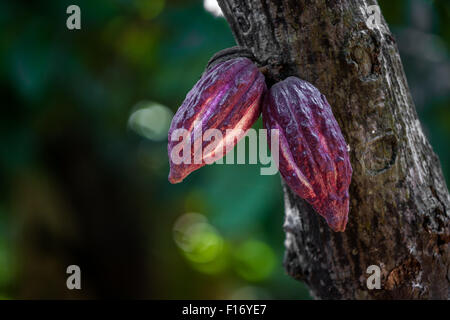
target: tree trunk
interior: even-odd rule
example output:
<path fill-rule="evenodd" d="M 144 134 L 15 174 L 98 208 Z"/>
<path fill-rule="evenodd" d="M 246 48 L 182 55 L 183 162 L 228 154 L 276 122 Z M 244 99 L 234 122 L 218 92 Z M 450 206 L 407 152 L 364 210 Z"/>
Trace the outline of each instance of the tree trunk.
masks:
<path fill-rule="evenodd" d="M 383 17 L 375 26 L 367 22 L 371 12 L 367 6 L 376 5 L 376 1 L 336 0 L 281 0 L 218 0 L 238 44 L 251 50 L 261 66 L 267 66 L 266 79 L 270 85 L 292 74 L 310 82 L 326 95 L 349 146 L 353 173 L 350 194 L 349 222 L 344 233 L 333 233 L 321 217 L 304 201 L 298 197 L 284 184 L 286 245 L 285 268 L 292 277 L 304 281 L 309 287 L 313 297 L 327 299 L 448 299 L 450 286 L 450 247 L 449 216 L 450 198 L 438 160 L 422 131 L 408 87 L 396 44 Z M 381 268 L 381 289 L 368 289 L 367 280 L 370 275 L 366 270 L 372 264 Z"/>

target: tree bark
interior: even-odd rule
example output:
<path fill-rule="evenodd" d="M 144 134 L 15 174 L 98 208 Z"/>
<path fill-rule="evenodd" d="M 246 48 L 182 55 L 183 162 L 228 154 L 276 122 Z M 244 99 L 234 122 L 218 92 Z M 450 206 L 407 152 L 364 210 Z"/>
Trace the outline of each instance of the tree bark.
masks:
<path fill-rule="evenodd" d="M 291 276 L 306 283 L 313 297 L 324 299 L 448 299 L 450 287 L 450 219 L 449 214 L 450 198 L 438 160 L 422 131 L 408 87 L 396 43 L 383 17 L 376 26 L 366 23 L 369 17 L 368 6 L 377 5 L 376 1 L 336 0 L 251 0 L 218 0 L 238 44 L 252 51 L 260 66 L 267 66 L 266 78 L 269 85 L 293 75 L 309 81 L 326 95 L 349 146 L 353 173 L 350 194 L 349 222 L 344 233 L 333 233 L 321 217 L 304 201 L 283 184 L 285 196 L 285 268 Z M 371 264 L 381 267 L 381 289 L 367 289 L 367 269 Z"/>

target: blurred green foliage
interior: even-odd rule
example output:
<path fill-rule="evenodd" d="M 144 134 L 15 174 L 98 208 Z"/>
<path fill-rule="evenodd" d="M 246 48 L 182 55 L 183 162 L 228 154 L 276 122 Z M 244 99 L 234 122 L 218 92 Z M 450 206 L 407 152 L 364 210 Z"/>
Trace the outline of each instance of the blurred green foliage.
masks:
<path fill-rule="evenodd" d="M 79 1 L 50 0 L 40 2 L 6 1 L 0 2 L 0 88 L 2 95 L 2 114 L 0 121 L 0 298 L 78 298 L 101 297 L 189 298 L 310 298 L 306 286 L 286 276 L 281 263 L 283 256 L 283 217 L 282 194 L 278 176 L 261 176 L 257 165 L 212 165 L 192 174 L 183 184 L 171 185 L 167 182 L 168 166 L 164 129 L 186 94 L 199 78 L 208 59 L 218 50 L 234 45 L 234 40 L 224 19 L 215 17 L 205 10 L 201 1 L 149 0 L 115 0 Z M 449 179 L 450 95 L 450 5 L 448 1 L 402 0 L 395 1 L 383 0 L 379 4 L 398 41 L 408 79 L 423 126 L 441 160 L 445 174 Z M 82 293 L 68 292 L 65 286 L 65 268 L 70 264 L 79 264 L 84 272 Z M 66 28 L 66 8 L 71 4 L 79 4 L 82 14 L 82 30 L 72 32 Z M 192 212 L 196 218 L 178 229 L 176 221 Z M 151 123 L 156 114 L 162 121 Z"/>

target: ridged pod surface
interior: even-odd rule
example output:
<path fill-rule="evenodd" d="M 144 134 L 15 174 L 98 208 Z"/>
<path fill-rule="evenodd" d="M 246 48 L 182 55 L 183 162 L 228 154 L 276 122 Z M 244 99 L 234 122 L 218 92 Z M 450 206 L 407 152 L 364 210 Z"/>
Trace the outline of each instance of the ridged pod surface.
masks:
<path fill-rule="evenodd" d="M 215 65 L 206 71 L 201 78 L 190 91 L 173 118 L 168 136 L 169 140 L 168 148 L 170 168 L 169 179 L 171 183 L 181 182 L 187 175 L 205 165 L 211 163 L 225 155 L 240 140 L 259 117 L 261 110 L 262 96 L 266 89 L 264 77 L 252 61 L 246 58 L 235 58 Z M 186 148 L 182 150 L 180 142 L 186 143 Z M 208 129 L 216 129 L 214 134 Z M 180 155 L 185 160 L 180 163 Z M 179 132 L 184 132 L 183 137 Z"/>
<path fill-rule="evenodd" d="M 312 205 L 315 210 L 326 219 L 329 226 L 335 231 L 344 231 L 347 223 L 349 207 L 349 195 L 348 190 L 351 180 L 352 170 L 346 143 L 331 108 L 324 95 L 310 83 L 295 77 L 290 77 L 273 86 L 265 97 L 263 109 L 263 119 L 264 125 L 268 130 L 279 129 L 279 170 L 287 185 L 298 195 Z"/>

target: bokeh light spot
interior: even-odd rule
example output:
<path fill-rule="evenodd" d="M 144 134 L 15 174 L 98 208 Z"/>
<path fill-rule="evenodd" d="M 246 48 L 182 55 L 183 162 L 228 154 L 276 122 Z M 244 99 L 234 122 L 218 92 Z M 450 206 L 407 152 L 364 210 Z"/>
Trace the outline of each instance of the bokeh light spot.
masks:
<path fill-rule="evenodd" d="M 175 242 L 184 253 L 187 259 L 193 262 L 200 263 L 210 262 L 218 256 L 222 252 L 223 246 L 223 239 L 216 229 L 208 223 L 205 217 L 199 214 L 193 213 L 188 213 L 179 218 L 176 222 L 173 229 L 174 237 Z"/>
<path fill-rule="evenodd" d="M 174 241 L 181 250 L 184 257 L 188 260 L 192 267 L 198 271 L 209 274 L 215 274 L 225 269 L 227 265 L 227 257 L 225 247 L 225 241 L 219 233 L 207 220 L 205 216 L 197 213 L 187 213 L 176 220 L 173 229 L 173 233 Z"/>
<path fill-rule="evenodd" d="M 260 281 L 264 280 L 270 276 L 274 270 L 276 258 L 272 249 L 263 242 L 255 240 L 250 240 L 245 242 L 237 248 L 234 254 L 235 260 L 235 270 L 243 279 L 250 281 Z"/>
<path fill-rule="evenodd" d="M 160 104 L 153 102 L 141 102 L 136 105 L 135 110 L 131 115 L 128 122 L 130 128 L 140 135 L 148 139 L 156 141 L 161 141 L 167 139 L 168 132 L 173 115 L 170 109 Z"/>
<path fill-rule="evenodd" d="M 197 262 L 192 262 L 191 260 L 191 264 L 192 268 L 200 272 L 211 275 L 220 273 L 221 272 L 226 269 L 229 263 L 229 256 L 227 246 L 225 242 L 224 241 L 224 245 L 220 253 L 215 258 L 210 261 L 201 263 Z"/>
<path fill-rule="evenodd" d="M 188 245 L 189 250 L 185 250 L 185 254 L 188 259 L 193 262 L 202 263 L 209 262 L 216 258 L 221 252 L 223 248 L 223 240 L 214 227 L 207 223 L 199 223 L 192 226 L 186 230 L 186 235 L 188 240 L 189 246 Z"/>
<path fill-rule="evenodd" d="M 207 223 L 207 220 L 205 216 L 198 213 L 186 213 L 177 219 L 174 225 L 173 230 L 173 234 L 174 240 L 178 247 L 184 251 L 188 251 L 192 249 L 190 249 L 190 240 L 188 230 L 194 225 L 198 224 Z"/>

